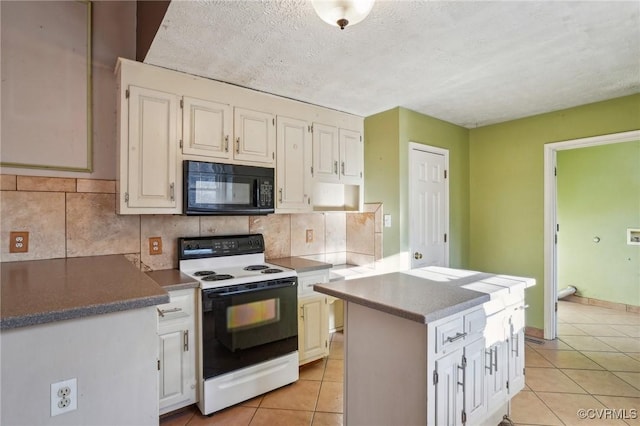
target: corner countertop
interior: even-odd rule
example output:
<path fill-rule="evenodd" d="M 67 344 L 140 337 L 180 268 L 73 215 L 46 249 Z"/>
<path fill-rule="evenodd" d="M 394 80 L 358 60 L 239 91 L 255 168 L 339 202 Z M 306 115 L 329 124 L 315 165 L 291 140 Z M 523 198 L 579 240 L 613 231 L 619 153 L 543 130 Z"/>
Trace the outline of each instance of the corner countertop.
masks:
<path fill-rule="evenodd" d="M 168 292 L 128 260 L 122 255 L 108 255 L 102 256 L 0 263 L 1 273 L 0 329 L 10 329 L 84 317 L 152 306 L 169 302 Z"/>
<path fill-rule="evenodd" d="M 301 273 L 314 271 L 328 269 L 332 268 L 333 264 L 312 260 L 296 257 L 288 257 L 284 258 L 268 259 L 267 262 L 286 268 L 293 269 L 297 271 L 295 272 Z"/>
<path fill-rule="evenodd" d="M 160 287 L 167 291 L 171 291 L 185 289 L 196 288 L 200 285 L 198 281 L 176 269 L 169 269 L 167 270 L 162 270 L 146 272 L 146 275 L 153 279 Z"/>
<path fill-rule="evenodd" d="M 314 285 L 314 290 L 326 294 L 400 317 L 425 324 L 482 304 L 490 300 L 489 295 L 475 291 L 461 288 L 457 285 L 435 281 L 399 272 Z"/>

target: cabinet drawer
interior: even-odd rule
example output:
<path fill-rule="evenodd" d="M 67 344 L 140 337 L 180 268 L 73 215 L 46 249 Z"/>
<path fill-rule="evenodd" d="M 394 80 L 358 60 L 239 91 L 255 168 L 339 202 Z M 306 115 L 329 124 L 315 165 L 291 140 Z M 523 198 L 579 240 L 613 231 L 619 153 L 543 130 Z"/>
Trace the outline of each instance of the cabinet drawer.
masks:
<path fill-rule="evenodd" d="M 319 272 L 305 273 L 298 274 L 298 294 L 303 295 L 309 294 L 313 294 L 313 284 L 324 283 L 329 282 L 329 275 L 328 271 Z"/>
<path fill-rule="evenodd" d="M 194 311 L 194 301 L 193 294 L 194 290 L 181 290 L 169 292 L 170 302 L 165 304 L 159 305 L 155 308 L 157 308 L 158 319 L 159 323 L 186 318 L 193 315 Z"/>
<path fill-rule="evenodd" d="M 467 334 L 466 340 L 473 337 L 482 335 L 486 325 L 486 315 L 483 309 L 479 309 L 464 315 L 464 330 Z"/>
<path fill-rule="evenodd" d="M 455 349 L 462 346 L 465 335 L 464 325 L 465 325 L 463 316 L 458 316 L 435 327 L 436 344 L 435 349 L 436 353 L 441 353 Z"/>

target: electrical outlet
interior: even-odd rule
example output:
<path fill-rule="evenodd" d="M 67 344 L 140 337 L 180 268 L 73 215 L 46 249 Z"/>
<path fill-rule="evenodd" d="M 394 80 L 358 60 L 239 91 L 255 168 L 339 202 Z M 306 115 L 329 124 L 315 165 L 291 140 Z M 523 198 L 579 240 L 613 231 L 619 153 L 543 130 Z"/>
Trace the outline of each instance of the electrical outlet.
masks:
<path fill-rule="evenodd" d="M 10 238 L 9 253 L 24 253 L 28 252 L 29 232 L 25 231 L 15 231 L 10 233 Z"/>
<path fill-rule="evenodd" d="M 160 237 L 150 237 L 149 240 L 149 251 L 150 255 L 158 255 L 162 254 L 162 238 Z"/>
<path fill-rule="evenodd" d="M 307 229 L 306 232 L 306 243 L 310 243 L 313 242 L 313 229 Z"/>
<path fill-rule="evenodd" d="M 51 384 L 51 417 L 78 409 L 77 408 L 77 400 L 78 396 L 77 389 L 77 378 L 73 378 L 67 380 L 58 382 Z"/>

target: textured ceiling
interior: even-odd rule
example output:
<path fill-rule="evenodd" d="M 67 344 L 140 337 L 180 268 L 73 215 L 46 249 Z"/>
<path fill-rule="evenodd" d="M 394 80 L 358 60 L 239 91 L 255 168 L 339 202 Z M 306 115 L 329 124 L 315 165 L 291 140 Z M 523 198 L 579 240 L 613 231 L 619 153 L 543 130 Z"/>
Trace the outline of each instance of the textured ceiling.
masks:
<path fill-rule="evenodd" d="M 368 116 L 399 106 L 470 128 L 640 92 L 640 2 L 476 1 L 377 1 L 370 15 L 363 22 L 342 31 L 321 21 L 307 0 L 258 1 L 174 1 L 170 5 L 144 62 L 364 116 Z"/>

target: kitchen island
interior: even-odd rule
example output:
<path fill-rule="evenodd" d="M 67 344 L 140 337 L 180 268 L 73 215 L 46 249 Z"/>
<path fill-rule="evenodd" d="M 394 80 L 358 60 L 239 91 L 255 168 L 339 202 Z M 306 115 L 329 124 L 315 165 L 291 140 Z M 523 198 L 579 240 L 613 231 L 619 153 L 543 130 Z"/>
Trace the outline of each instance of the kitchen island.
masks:
<path fill-rule="evenodd" d="M 536 283 L 532 279 L 436 267 L 429 267 L 408 271 L 315 285 L 314 290 L 345 300 L 345 362 L 344 419 L 348 425 L 407 425 L 498 424 L 508 412 L 509 400 L 524 387 L 524 290 Z"/>

